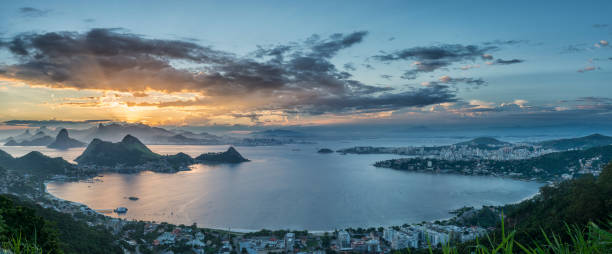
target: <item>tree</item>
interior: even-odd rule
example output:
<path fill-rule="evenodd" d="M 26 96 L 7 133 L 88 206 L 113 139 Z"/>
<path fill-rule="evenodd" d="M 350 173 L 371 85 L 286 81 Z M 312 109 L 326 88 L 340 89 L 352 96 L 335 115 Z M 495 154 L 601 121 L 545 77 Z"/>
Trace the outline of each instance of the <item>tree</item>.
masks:
<path fill-rule="evenodd" d="M 42 248 L 47 253 L 64 253 L 61 249 L 57 231 L 54 229 L 52 224 L 41 217 L 35 214 L 35 210 L 25 207 L 15 205 L 13 201 L 4 196 L 0 196 L 0 216 L 3 221 L 0 226 L 2 228 L 0 234 L 0 240 L 4 242 L 10 239 L 20 238 L 21 239 L 28 243 L 33 243 Z"/>

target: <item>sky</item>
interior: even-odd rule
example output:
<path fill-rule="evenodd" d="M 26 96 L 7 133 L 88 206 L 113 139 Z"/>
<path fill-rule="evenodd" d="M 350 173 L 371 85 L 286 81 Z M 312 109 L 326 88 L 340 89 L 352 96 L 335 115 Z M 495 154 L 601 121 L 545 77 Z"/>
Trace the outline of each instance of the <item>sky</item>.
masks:
<path fill-rule="evenodd" d="M 589 124 L 608 126 L 612 123 L 612 34 L 611 1 L 387 1 L 101 1 L 3 1 L 0 16 L 0 117 L 6 129 L 11 120 L 75 122 L 93 120 L 106 120 L 166 126 L 200 126 L 233 125 L 262 126 L 310 126 L 344 124 L 390 124 L 412 126 L 580 125 Z"/>

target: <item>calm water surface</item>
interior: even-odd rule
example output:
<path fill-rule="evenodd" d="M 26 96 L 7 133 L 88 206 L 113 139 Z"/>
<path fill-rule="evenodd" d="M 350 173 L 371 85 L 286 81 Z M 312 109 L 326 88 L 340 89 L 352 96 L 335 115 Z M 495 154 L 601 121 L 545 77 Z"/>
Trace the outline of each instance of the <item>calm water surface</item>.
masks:
<path fill-rule="evenodd" d="M 394 155 L 348 155 L 315 153 L 318 148 L 327 147 L 334 149 L 349 147 L 356 145 L 406 145 L 406 141 L 390 140 L 358 140 L 326 142 L 310 145 L 293 145 L 262 147 L 238 147 L 239 152 L 253 161 L 236 165 L 194 165 L 191 170 L 172 174 L 145 172 L 137 174 L 106 173 L 92 182 L 52 182 L 47 185 L 47 190 L 57 197 L 86 204 L 94 209 L 110 209 L 125 205 L 129 210 L 125 218 L 188 224 L 196 222 L 200 227 L 229 228 L 234 230 L 279 229 L 331 230 L 346 227 L 388 226 L 450 217 L 449 210 L 466 206 L 497 205 L 519 201 L 535 194 L 541 184 L 491 177 L 421 174 L 371 167 L 375 161 L 399 157 Z M 163 154 L 173 154 L 182 151 L 195 157 L 204 152 L 225 150 L 228 146 L 149 146 L 153 151 Z M 83 148 L 59 151 L 38 147 L 0 147 L 15 156 L 20 156 L 32 150 L 38 150 L 52 156 L 61 156 L 68 160 L 73 160 L 82 152 Z M 434 141 L 412 139 L 410 144 L 422 145 L 449 144 L 455 140 L 440 139 Z M 140 197 L 138 201 L 129 201 L 128 196 Z"/>

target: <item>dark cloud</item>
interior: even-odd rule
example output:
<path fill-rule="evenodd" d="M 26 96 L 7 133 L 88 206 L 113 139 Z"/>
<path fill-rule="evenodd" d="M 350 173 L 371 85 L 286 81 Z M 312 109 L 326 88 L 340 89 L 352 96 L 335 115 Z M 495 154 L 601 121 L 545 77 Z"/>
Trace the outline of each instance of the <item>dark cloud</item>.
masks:
<path fill-rule="evenodd" d="M 577 99 L 571 100 L 564 100 L 560 103 L 567 104 L 571 108 L 583 111 L 589 111 L 604 112 L 609 115 L 612 110 L 612 98 L 606 97 L 602 97 L 591 96 L 587 97 L 581 97 Z"/>
<path fill-rule="evenodd" d="M 496 45 L 500 46 L 507 45 L 515 45 L 527 43 L 530 42 L 527 40 L 496 40 L 492 41 L 484 42 L 483 45 Z"/>
<path fill-rule="evenodd" d="M 76 121 L 52 120 L 11 120 L 3 122 L 4 124 L 9 125 L 16 125 L 39 126 L 44 126 L 61 125 L 78 124 L 97 123 L 108 122 L 112 120 L 101 119 L 97 119 L 93 120 L 94 119 L 90 120 Z"/>
<path fill-rule="evenodd" d="M 474 45 L 448 44 L 425 47 L 415 47 L 397 51 L 391 53 L 376 55 L 373 58 L 382 62 L 387 62 L 405 60 L 410 60 L 414 61 L 414 69 L 406 71 L 401 77 L 405 79 L 414 79 L 419 73 L 430 72 L 446 67 L 456 62 L 473 61 L 487 53 L 498 49 L 498 46 L 487 46 L 483 47 Z"/>
<path fill-rule="evenodd" d="M 327 40 L 322 41 L 316 36 L 308 40 L 312 50 L 312 55 L 324 58 L 330 58 L 334 56 L 339 50 L 347 48 L 355 44 L 362 42 L 363 38 L 367 35 L 367 31 L 360 31 L 345 35 L 338 33 L 334 34 Z"/>
<path fill-rule="evenodd" d="M 578 102 L 584 102 L 598 104 L 607 104 L 612 105 L 612 98 L 602 97 L 589 96 L 587 97 L 581 97 L 573 101 Z M 561 102 L 570 102 L 566 100 L 564 101 Z"/>
<path fill-rule="evenodd" d="M 388 80 L 389 80 L 394 76 L 386 74 L 383 74 L 379 76 L 382 78 Z"/>
<path fill-rule="evenodd" d="M 46 10 L 41 10 L 36 8 L 30 7 L 21 7 L 23 8 L 19 8 L 19 12 L 22 16 L 27 17 L 38 17 L 45 16 L 50 11 Z"/>
<path fill-rule="evenodd" d="M 448 76 L 444 76 L 439 79 L 442 83 L 456 84 L 459 83 L 464 83 L 479 86 L 484 85 L 487 83 L 481 78 L 464 78 L 466 77 L 458 78 L 453 78 Z"/>
<path fill-rule="evenodd" d="M 446 75 L 439 78 L 438 81 L 432 81 L 425 83 L 430 86 L 433 85 L 450 85 L 456 88 L 460 88 L 456 85 L 464 84 L 467 85 L 468 90 L 472 89 L 476 89 L 486 85 L 487 83 L 486 81 L 481 78 L 474 78 L 468 77 L 454 78 Z"/>
<path fill-rule="evenodd" d="M 393 41 L 397 38 L 393 37 L 391 37 L 387 39 L 389 40 L 387 41 Z"/>
<path fill-rule="evenodd" d="M 352 112 L 378 112 L 383 111 L 396 110 L 407 107 L 421 107 L 429 105 L 456 101 L 455 92 L 451 90 L 445 85 L 436 84 L 421 88 L 414 88 L 408 91 L 400 93 L 387 93 L 377 96 L 351 96 L 328 98 L 318 98 L 312 105 L 304 106 L 299 106 L 294 109 L 302 113 L 315 114 L 320 114 L 329 112 L 333 113 Z"/>
<path fill-rule="evenodd" d="M 347 63 L 343 65 L 343 68 L 348 71 L 355 71 L 356 69 L 356 68 L 353 63 Z"/>
<path fill-rule="evenodd" d="M 498 59 L 493 63 L 503 65 L 515 64 L 524 62 L 524 60 L 518 59 L 505 60 L 503 59 Z"/>
<path fill-rule="evenodd" d="M 93 29 L 85 33 L 69 32 L 34 33 L 17 35 L 8 42 L 8 49 L 18 63 L 0 66 L 1 76 L 33 84 L 64 88 L 112 90 L 137 93 L 149 90 L 172 92 L 191 91 L 218 98 L 241 99 L 246 96 L 267 102 L 257 107 L 264 109 L 303 109 L 307 112 L 336 112 L 353 109 L 368 108 L 394 109 L 409 106 L 422 106 L 428 103 L 438 103 L 454 99 L 454 94 L 443 86 L 417 89 L 401 93 L 391 93 L 392 88 L 366 84 L 352 79 L 350 73 L 338 70 L 330 61 L 338 52 L 361 42 L 368 32 L 362 31 L 345 34 L 338 33 L 327 37 L 315 35 L 304 41 L 272 46 L 259 46 L 257 50 L 243 57 L 227 52 L 185 41 L 151 39 L 128 33 L 120 29 Z M 469 58 L 483 49 L 468 47 L 449 46 L 452 55 L 444 54 L 438 58 L 445 61 Z M 150 106 L 181 106 L 211 104 L 208 99 L 157 103 L 149 103 Z M 417 54 L 418 58 L 436 58 L 435 52 Z"/>
<path fill-rule="evenodd" d="M 264 115 L 261 114 L 251 113 L 247 114 L 232 114 L 231 116 L 235 118 L 248 118 L 253 122 L 258 122 L 260 117 Z"/>
<path fill-rule="evenodd" d="M 435 60 L 437 61 L 427 61 L 421 62 L 421 61 L 413 63 L 415 67 L 415 69 L 410 70 L 406 71 L 402 74 L 401 78 L 406 79 L 415 79 L 418 74 L 424 72 L 432 72 L 438 69 L 441 69 L 446 67 L 452 63 L 445 61 L 439 61 Z"/>
<path fill-rule="evenodd" d="M 375 59 L 382 61 L 411 60 L 410 59 L 419 61 L 440 60 L 458 61 L 465 60 L 471 60 L 489 51 L 498 48 L 496 47 L 481 47 L 473 45 L 468 45 L 466 46 L 458 44 L 442 44 L 444 45 L 425 47 L 415 47 L 394 52 L 395 53 L 374 56 Z"/>
<path fill-rule="evenodd" d="M 363 65 L 366 69 L 373 70 L 375 69 L 372 65 L 368 64 L 363 64 Z"/>

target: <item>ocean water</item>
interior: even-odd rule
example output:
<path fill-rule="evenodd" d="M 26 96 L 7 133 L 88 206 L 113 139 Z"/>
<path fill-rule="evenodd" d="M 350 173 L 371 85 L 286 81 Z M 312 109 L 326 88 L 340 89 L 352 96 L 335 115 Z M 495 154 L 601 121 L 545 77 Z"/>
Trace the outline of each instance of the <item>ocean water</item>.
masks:
<path fill-rule="evenodd" d="M 410 140 L 386 139 L 346 140 L 323 141 L 316 144 L 303 144 L 276 146 L 237 147 L 238 151 L 253 161 L 234 165 L 194 165 L 191 170 L 171 174 L 148 172 L 133 174 L 106 173 L 92 181 L 68 182 L 52 182 L 47 184 L 47 191 L 60 198 L 85 204 L 94 209 L 112 209 L 123 205 L 129 209 L 126 215 L 108 214 L 124 218 L 183 224 L 195 223 L 199 226 L 237 230 L 284 229 L 331 230 L 349 227 L 371 227 L 386 226 L 448 218 L 450 210 L 466 206 L 498 205 L 520 201 L 537 193 L 540 183 L 492 177 L 430 174 L 415 173 L 372 167 L 375 161 L 401 157 L 396 155 L 362 155 L 318 154 L 317 150 L 322 147 L 337 149 L 359 145 L 388 146 L 411 145 L 432 145 L 449 144 L 458 141 L 452 138 L 428 139 L 411 138 Z M 205 152 L 226 150 L 227 146 L 167 146 L 149 146 L 152 150 L 161 154 L 171 154 L 182 152 L 195 156 Z M 0 147 L 15 156 L 20 156 L 32 150 L 38 150 L 51 156 L 61 156 L 68 160 L 76 158 L 85 148 L 60 151 L 37 147 Z M 136 196 L 140 200 L 130 201 L 128 196 Z"/>

